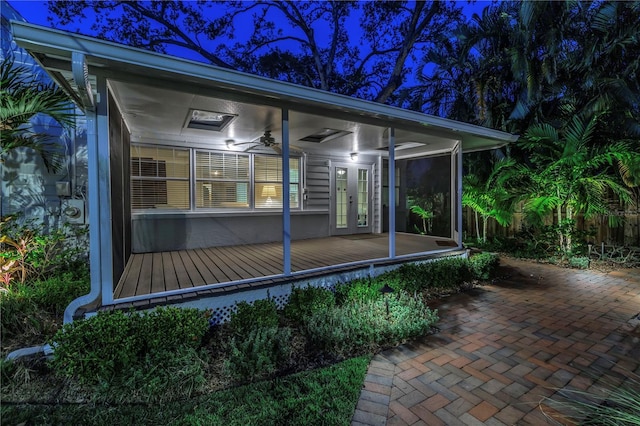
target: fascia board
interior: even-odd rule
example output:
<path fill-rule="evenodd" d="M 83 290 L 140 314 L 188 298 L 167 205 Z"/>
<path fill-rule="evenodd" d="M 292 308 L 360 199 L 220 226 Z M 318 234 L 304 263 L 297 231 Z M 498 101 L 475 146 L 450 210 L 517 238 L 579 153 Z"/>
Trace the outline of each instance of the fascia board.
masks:
<path fill-rule="evenodd" d="M 317 106 L 330 110 L 346 112 L 355 116 L 359 115 L 386 121 L 384 125 L 392 126 L 394 122 L 408 122 L 425 129 L 426 134 L 430 128 L 450 132 L 452 137 L 464 140 L 465 134 L 488 139 L 487 144 L 494 146 L 516 141 L 518 137 L 507 133 L 470 124 L 391 106 L 266 78 L 237 71 L 161 54 L 50 28 L 16 21 L 12 21 L 13 38 L 21 47 L 34 52 L 70 57 L 71 52 L 82 52 L 89 58 L 98 58 L 115 67 L 120 67 L 124 73 L 128 65 L 146 69 L 146 75 L 152 77 L 153 70 L 196 79 L 201 82 L 212 82 L 238 91 L 310 106 Z"/>

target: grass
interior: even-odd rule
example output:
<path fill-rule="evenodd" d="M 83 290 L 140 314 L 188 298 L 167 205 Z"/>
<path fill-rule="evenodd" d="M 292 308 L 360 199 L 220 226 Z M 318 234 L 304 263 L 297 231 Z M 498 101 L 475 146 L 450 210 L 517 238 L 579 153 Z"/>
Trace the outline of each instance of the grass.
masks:
<path fill-rule="evenodd" d="M 269 381 L 264 381 L 207 394 L 185 400 L 161 404 L 123 404 L 119 405 L 73 404 L 13 404 L 4 400 L 0 411 L 3 425 L 34 424 L 67 424 L 100 425 L 108 424 L 165 425 L 274 425 L 278 424 L 297 425 L 349 425 L 358 400 L 370 357 L 365 356 L 350 359 L 326 368 L 303 372 Z"/>

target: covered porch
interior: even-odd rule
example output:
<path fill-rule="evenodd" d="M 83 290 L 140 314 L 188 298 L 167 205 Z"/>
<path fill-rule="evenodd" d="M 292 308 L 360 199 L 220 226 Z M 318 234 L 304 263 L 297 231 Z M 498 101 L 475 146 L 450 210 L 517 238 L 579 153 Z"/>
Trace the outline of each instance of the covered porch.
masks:
<path fill-rule="evenodd" d="M 166 296 L 184 295 L 209 288 L 227 286 L 233 283 L 249 283 L 278 278 L 283 272 L 283 248 L 281 242 L 231 246 L 137 254 L 132 255 L 114 291 L 114 301 L 119 304 L 162 293 Z M 292 281 L 319 272 L 327 273 L 344 268 L 348 265 L 363 267 L 389 257 L 389 235 L 385 233 L 337 236 L 291 241 L 291 255 Z M 445 238 L 404 233 L 396 233 L 395 238 L 395 253 L 400 258 L 421 258 L 428 254 L 453 253 L 459 249 L 455 241 Z"/>
<path fill-rule="evenodd" d="M 497 148 L 517 139 L 513 135 L 469 124 L 133 48 L 83 36 L 22 23 L 13 23 L 14 40 L 29 51 L 85 112 L 87 125 L 87 199 L 69 196 L 88 213 L 90 229 L 91 292 L 70 303 L 64 315 L 67 323 L 82 306 L 107 308 L 126 303 L 141 306 L 163 298 L 166 303 L 213 292 L 230 294 L 246 286 L 282 286 L 283 297 L 292 284 L 313 275 L 315 279 L 342 279 L 339 271 L 378 272 L 386 265 L 462 252 L 462 153 Z"/>

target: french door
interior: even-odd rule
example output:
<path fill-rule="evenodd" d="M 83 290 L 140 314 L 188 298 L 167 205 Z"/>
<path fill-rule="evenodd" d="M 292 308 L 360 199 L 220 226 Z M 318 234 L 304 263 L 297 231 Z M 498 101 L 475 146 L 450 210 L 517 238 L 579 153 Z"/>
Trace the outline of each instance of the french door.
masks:
<path fill-rule="evenodd" d="M 371 232 L 373 216 L 371 209 L 371 202 L 372 174 L 370 165 L 361 165 L 344 163 L 336 163 L 333 168 L 332 207 L 333 235 L 345 235 Z"/>

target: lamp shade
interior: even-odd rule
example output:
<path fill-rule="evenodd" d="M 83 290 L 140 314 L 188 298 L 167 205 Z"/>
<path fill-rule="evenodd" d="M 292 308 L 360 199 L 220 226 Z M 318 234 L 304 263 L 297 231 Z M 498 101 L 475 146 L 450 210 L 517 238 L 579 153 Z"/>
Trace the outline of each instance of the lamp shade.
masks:
<path fill-rule="evenodd" d="M 264 197 L 275 197 L 277 196 L 276 189 L 274 185 L 264 185 L 262 189 L 261 196 Z"/>

